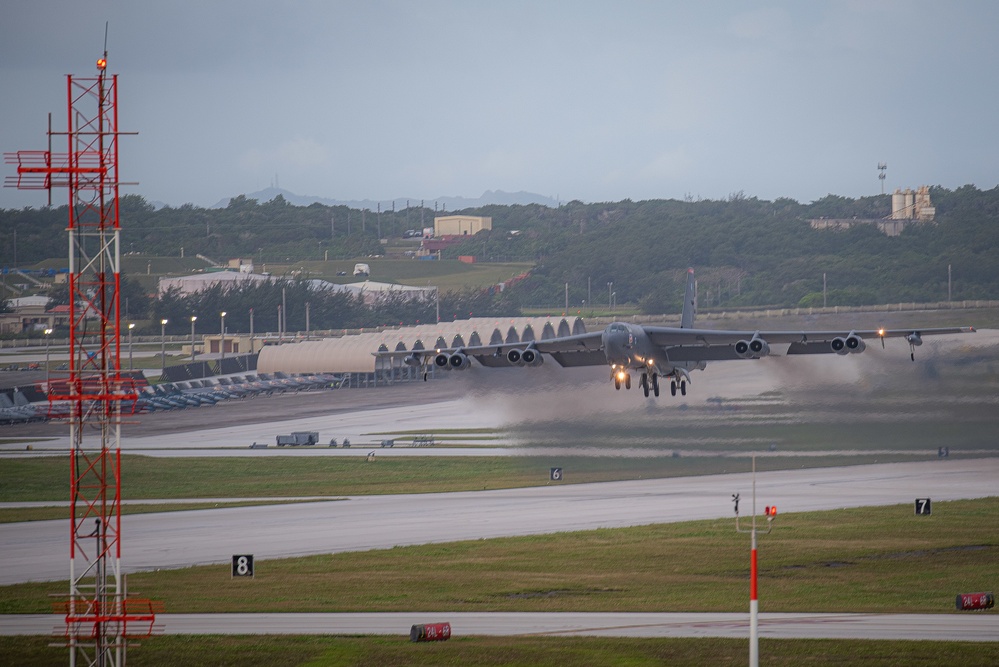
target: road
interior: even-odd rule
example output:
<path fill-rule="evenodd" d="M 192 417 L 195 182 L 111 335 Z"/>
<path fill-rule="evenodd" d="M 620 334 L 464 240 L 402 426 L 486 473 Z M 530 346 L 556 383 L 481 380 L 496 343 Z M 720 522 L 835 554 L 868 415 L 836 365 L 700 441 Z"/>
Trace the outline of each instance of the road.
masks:
<path fill-rule="evenodd" d="M 122 516 L 124 541 L 123 572 L 229 562 L 233 554 L 254 554 L 259 561 L 281 557 L 387 548 L 395 546 L 731 517 L 731 493 L 740 493 L 747 502 L 753 490 L 750 473 L 737 474 L 435 494 L 353 496 L 341 501 L 130 515 Z M 757 474 L 757 492 L 761 503 L 778 505 L 782 513 L 908 503 L 925 496 L 938 501 L 995 496 L 999 459 L 942 459 L 924 462 L 766 472 Z M 0 584 L 66 579 L 68 549 L 65 520 L 0 524 Z M 547 468 L 537 474 L 547 477 Z"/>
<path fill-rule="evenodd" d="M 487 613 L 408 612 L 400 613 L 303 614 L 158 614 L 157 623 L 165 635 L 245 635 L 249 634 L 338 635 L 408 635 L 411 625 L 444 622 L 450 623 L 453 637 L 476 635 L 501 636 L 530 635 L 629 637 L 712 637 L 745 639 L 749 631 L 748 613 Z M 879 639 L 990 642 L 999 641 L 999 615 L 975 613 L 964 614 L 877 614 L 759 613 L 759 633 L 762 638 L 796 639 Z M 62 617 L 51 615 L 0 615 L 0 635 L 48 635 L 55 629 L 63 631 Z"/>

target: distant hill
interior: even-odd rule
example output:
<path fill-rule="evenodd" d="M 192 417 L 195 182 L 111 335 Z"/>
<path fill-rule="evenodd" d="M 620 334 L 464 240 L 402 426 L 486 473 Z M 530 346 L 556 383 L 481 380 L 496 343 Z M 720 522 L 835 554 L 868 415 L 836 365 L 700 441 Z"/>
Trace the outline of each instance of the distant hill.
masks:
<path fill-rule="evenodd" d="M 393 202 L 397 211 L 405 209 L 407 202 L 413 207 L 419 206 L 421 199 L 400 197 L 393 200 L 376 201 L 370 200 L 339 200 L 316 196 L 302 196 L 281 188 L 269 187 L 258 191 L 244 194 L 247 198 L 256 200 L 260 203 L 265 203 L 280 195 L 289 203 L 296 206 L 308 206 L 314 203 L 318 203 L 329 206 L 346 206 L 356 209 L 376 210 L 380 203 L 382 211 L 392 210 Z M 468 198 L 457 196 L 443 196 L 432 199 L 423 199 L 424 205 L 428 207 L 436 205 L 447 211 L 455 211 L 470 208 L 476 208 L 488 205 L 521 205 L 536 204 L 556 208 L 559 203 L 556 199 L 537 194 L 522 191 L 514 193 L 489 190 L 477 198 Z M 224 198 L 210 208 L 226 208 L 231 198 Z"/>

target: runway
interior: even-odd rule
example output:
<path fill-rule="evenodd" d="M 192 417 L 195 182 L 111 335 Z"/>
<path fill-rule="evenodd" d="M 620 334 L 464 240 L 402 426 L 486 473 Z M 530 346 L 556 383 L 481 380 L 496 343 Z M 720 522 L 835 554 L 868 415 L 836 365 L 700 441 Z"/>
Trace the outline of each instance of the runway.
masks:
<path fill-rule="evenodd" d="M 348 497 L 342 501 L 130 515 L 123 516 L 123 572 L 229 562 L 233 554 L 255 554 L 259 568 L 266 568 L 266 559 L 315 554 L 389 548 L 396 546 L 732 517 L 731 493 L 739 493 L 747 500 L 753 491 L 750 473 L 538 487 L 472 492 Z M 928 497 L 938 501 L 995 496 L 999 459 L 941 459 L 927 462 L 777 471 L 758 474 L 756 483 L 760 504 L 776 504 L 785 513 L 865 506 L 907 504 Z M 49 581 L 66 579 L 67 524 L 64 520 L 0 524 L 0 585 L 29 581 Z"/>
<path fill-rule="evenodd" d="M 748 613 L 570 613 L 406 612 L 402 613 L 302 614 L 157 614 L 157 624 L 165 635 L 241 635 L 258 634 L 281 635 L 385 635 L 408 636 L 411 625 L 443 622 L 451 623 L 452 636 L 566 636 L 726 638 L 745 639 L 749 631 Z M 759 613 L 759 635 L 766 639 L 870 639 L 990 642 L 999 641 L 999 614 L 935 614 L 763 613 Z M 55 627 L 63 631 L 62 617 L 51 615 L 0 615 L 0 635 L 48 635 Z"/>

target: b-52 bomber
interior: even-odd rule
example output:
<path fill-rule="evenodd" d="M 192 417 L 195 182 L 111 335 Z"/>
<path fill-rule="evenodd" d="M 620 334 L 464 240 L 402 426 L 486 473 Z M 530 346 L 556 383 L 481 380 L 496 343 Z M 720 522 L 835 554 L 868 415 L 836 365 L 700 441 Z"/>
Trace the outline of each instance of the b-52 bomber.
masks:
<path fill-rule="evenodd" d="M 640 376 L 638 382 L 645 396 L 660 396 L 660 378 L 668 379 L 670 394 L 686 395 L 691 370 L 704 370 L 708 362 L 736 360 L 757 360 L 771 355 L 771 345 L 788 345 L 785 355 L 828 354 L 849 355 L 863 352 L 867 345 L 866 339 L 880 339 L 883 346 L 885 338 L 904 338 L 910 347 L 910 356 L 914 361 L 914 348 L 922 344 L 922 336 L 975 332 L 973 327 L 819 331 L 736 331 L 697 329 L 693 327 L 695 311 L 695 289 L 694 274 L 691 268 L 688 273 L 680 327 L 647 326 L 623 322 L 613 322 L 600 331 L 511 344 L 507 343 L 407 351 L 382 351 L 374 354 L 380 357 L 401 357 L 406 365 L 424 367 L 431 363 L 440 370 L 462 370 L 470 367 L 472 358 L 484 367 L 541 366 L 546 354 L 562 367 L 608 365 L 615 390 L 632 388 L 632 370 Z"/>

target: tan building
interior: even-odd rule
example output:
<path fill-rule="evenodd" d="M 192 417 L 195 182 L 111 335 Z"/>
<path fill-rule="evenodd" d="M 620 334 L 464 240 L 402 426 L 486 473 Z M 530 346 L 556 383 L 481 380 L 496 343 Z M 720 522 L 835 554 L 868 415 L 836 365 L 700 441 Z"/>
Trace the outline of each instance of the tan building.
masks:
<path fill-rule="evenodd" d="M 483 230 L 491 230 L 492 226 L 492 217 L 483 216 L 453 215 L 449 216 L 435 217 L 434 222 L 434 233 L 436 237 L 447 236 L 456 236 L 473 235 Z"/>

